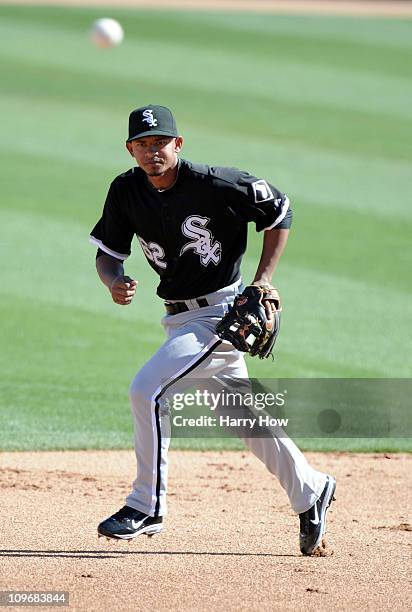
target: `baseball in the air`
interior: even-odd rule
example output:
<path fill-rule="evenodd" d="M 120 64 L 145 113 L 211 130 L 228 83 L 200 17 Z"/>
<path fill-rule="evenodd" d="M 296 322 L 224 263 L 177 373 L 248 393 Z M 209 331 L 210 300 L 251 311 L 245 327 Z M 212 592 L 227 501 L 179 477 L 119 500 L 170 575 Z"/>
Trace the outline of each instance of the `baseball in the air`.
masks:
<path fill-rule="evenodd" d="M 111 47 L 119 45 L 122 41 L 124 36 L 124 32 L 122 27 L 118 21 L 110 18 L 102 18 L 97 20 L 93 23 L 90 35 L 91 40 L 96 46 L 104 48 L 105 47 Z"/>

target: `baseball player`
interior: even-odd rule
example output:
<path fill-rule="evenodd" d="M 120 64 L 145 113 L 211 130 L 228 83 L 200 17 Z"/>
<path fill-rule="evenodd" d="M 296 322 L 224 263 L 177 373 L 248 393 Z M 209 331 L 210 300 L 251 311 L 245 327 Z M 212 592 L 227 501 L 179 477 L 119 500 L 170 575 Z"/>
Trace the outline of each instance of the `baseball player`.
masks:
<path fill-rule="evenodd" d="M 137 474 L 125 506 L 98 526 L 98 535 L 127 540 L 144 533 L 150 536 L 161 531 L 166 511 L 168 448 L 170 439 L 168 410 L 165 408 L 165 395 L 187 376 L 210 381 L 212 378 L 248 379 L 243 351 L 249 350 L 225 339 L 233 336 L 233 329 L 239 329 L 242 342 L 249 327 L 230 324 L 230 336 L 215 328 L 238 311 L 233 305 L 239 293 L 243 298 L 237 303 L 244 305 L 252 296 L 268 320 L 278 309 L 279 299 L 271 279 L 287 241 L 292 215 L 288 197 L 264 180 L 234 168 L 212 167 L 179 158 L 184 139 L 178 133 L 174 117 L 168 108 L 152 104 L 133 110 L 129 117 L 129 135 L 125 146 L 138 165 L 115 178 L 110 187 L 101 217 L 91 232 L 90 240 L 97 246 L 96 271 L 117 305 L 130 305 L 137 292 L 137 281 L 124 273 L 124 262 L 131 253 L 132 240 L 135 234 L 150 265 L 160 278 L 157 294 L 164 301 L 165 317 L 162 320 L 167 339 L 134 378 L 129 391 L 134 421 Z M 300 516 L 300 549 L 303 554 L 312 555 L 319 546 L 326 527 L 326 513 L 335 492 L 335 478 L 312 468 L 296 446 L 287 436 L 247 437 L 244 442 L 278 479 L 290 501 L 291 507 Z M 248 223 L 253 222 L 258 232 L 263 232 L 263 250 L 252 284 L 244 290 L 239 267 L 245 253 Z M 274 343 L 265 339 L 264 357 Z M 265 330 L 274 330 L 271 322 L 266 324 Z"/>

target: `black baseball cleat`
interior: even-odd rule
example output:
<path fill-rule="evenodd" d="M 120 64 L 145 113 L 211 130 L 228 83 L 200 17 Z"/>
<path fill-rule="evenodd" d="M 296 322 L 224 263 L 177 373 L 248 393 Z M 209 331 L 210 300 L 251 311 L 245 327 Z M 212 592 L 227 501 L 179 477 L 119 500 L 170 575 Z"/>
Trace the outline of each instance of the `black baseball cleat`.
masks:
<path fill-rule="evenodd" d="M 163 525 L 162 526 L 163 519 L 161 516 L 157 517 L 151 517 L 129 506 L 125 506 L 116 513 L 107 519 L 100 523 L 97 529 L 99 537 L 102 536 L 109 538 L 129 540 L 136 537 L 141 534 L 145 534 L 151 536 L 162 531 Z"/>
<path fill-rule="evenodd" d="M 300 522 L 300 550 L 303 555 L 312 555 L 320 545 L 323 536 L 326 530 L 326 517 L 327 511 L 331 503 L 334 499 L 334 494 L 336 487 L 336 480 L 331 476 L 327 476 L 327 480 L 323 491 L 319 498 L 311 508 L 305 512 L 299 514 Z"/>

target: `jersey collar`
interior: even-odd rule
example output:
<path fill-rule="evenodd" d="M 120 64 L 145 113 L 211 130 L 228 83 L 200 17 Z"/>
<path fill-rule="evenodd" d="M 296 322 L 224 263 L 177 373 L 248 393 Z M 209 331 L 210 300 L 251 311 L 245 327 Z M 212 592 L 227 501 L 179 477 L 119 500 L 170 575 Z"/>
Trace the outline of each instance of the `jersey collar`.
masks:
<path fill-rule="evenodd" d="M 157 193 L 165 193 L 169 192 L 174 189 L 179 182 L 180 182 L 182 171 L 183 163 L 182 165 L 182 161 L 179 157 L 177 165 L 177 173 L 176 178 L 173 184 L 169 187 L 165 189 L 158 189 L 152 185 L 152 184 L 146 175 L 145 174 L 146 181 L 151 190 L 152 190 Z"/>

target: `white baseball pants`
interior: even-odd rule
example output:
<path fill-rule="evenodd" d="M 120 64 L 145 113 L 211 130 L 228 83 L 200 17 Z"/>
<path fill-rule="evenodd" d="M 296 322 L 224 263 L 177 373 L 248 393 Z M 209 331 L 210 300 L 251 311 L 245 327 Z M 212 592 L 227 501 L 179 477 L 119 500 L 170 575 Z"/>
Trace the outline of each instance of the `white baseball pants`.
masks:
<path fill-rule="evenodd" d="M 167 336 L 167 340 L 137 374 L 130 387 L 130 398 L 134 422 L 137 474 L 131 493 L 126 499 L 126 504 L 150 516 L 161 516 L 167 513 L 166 501 L 168 464 L 168 450 L 170 439 L 170 415 L 164 405 L 165 394 L 173 390 L 173 384 L 181 383 L 185 378 L 206 379 L 225 377 L 247 379 L 248 375 L 243 354 L 233 348 L 230 343 L 221 341 L 215 333 L 215 325 L 227 311 L 239 289 L 239 282 L 206 296 L 210 306 L 198 308 L 174 315 L 166 315 L 162 320 Z M 274 430 L 270 437 L 241 438 L 248 447 L 266 466 L 269 471 L 276 476 L 289 498 L 292 509 L 297 513 L 304 512 L 312 506 L 321 494 L 326 482 L 326 475 L 312 468 L 292 440 L 283 434 L 279 437 Z M 192 300 L 186 300 L 189 307 L 194 304 Z"/>

